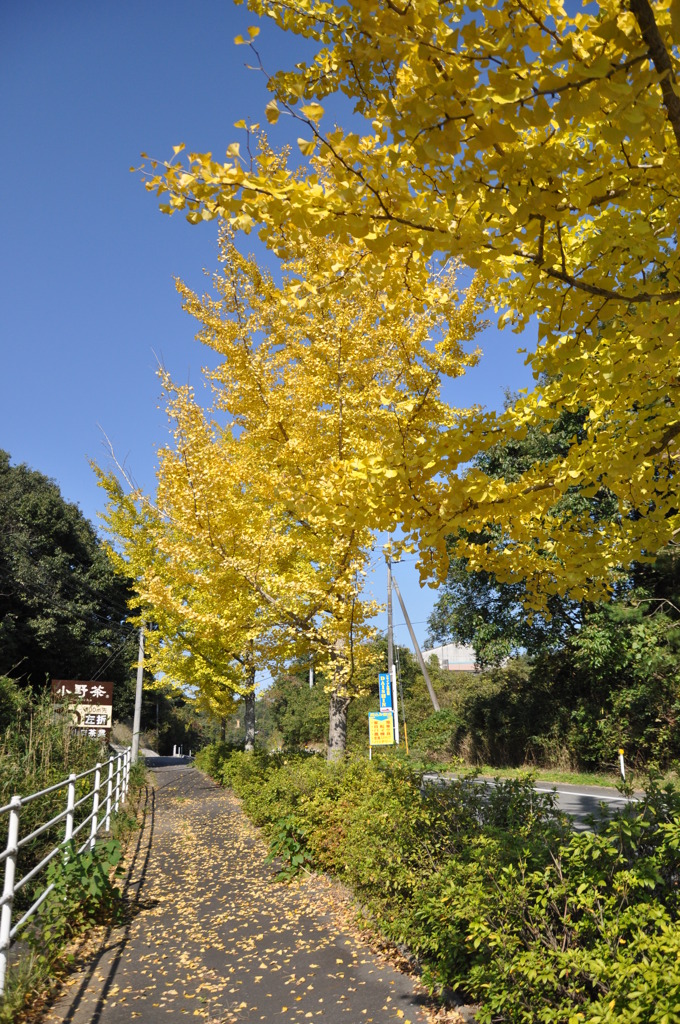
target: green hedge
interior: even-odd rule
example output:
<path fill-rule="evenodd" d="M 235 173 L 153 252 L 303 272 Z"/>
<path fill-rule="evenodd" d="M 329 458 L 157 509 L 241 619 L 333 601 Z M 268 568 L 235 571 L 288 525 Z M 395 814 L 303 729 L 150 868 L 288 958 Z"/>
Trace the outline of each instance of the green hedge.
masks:
<path fill-rule="evenodd" d="M 680 930 L 678 926 L 680 863 L 680 796 L 651 782 L 645 800 L 591 833 L 574 833 L 554 805 L 552 795 L 534 792 L 530 777 L 499 782 L 491 791 L 467 778 L 444 788 L 422 784 L 421 775 L 401 760 L 348 760 L 331 765 L 317 757 L 224 751 L 219 757 L 209 748 L 197 756 L 197 764 L 240 795 L 246 811 L 273 839 L 273 850 L 284 860 L 283 876 L 309 865 L 337 876 L 353 888 L 369 919 L 391 940 L 409 947 L 423 963 L 424 979 L 434 991 L 448 985 L 481 1005 L 479 1023 L 535 1024 L 672 1024 L 680 1019 Z"/>

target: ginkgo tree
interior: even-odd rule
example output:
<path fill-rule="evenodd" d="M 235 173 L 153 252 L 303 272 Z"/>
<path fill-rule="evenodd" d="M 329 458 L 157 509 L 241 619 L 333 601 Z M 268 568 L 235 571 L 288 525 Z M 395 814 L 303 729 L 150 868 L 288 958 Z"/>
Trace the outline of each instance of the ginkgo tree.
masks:
<path fill-rule="evenodd" d="M 315 537 L 308 529 L 296 530 L 286 510 L 257 476 L 258 454 L 243 434 L 239 439 L 207 418 L 188 388 L 175 389 L 166 376 L 170 397 L 169 412 L 175 427 L 175 445 L 159 452 L 158 488 L 152 499 L 138 490 L 126 491 L 115 474 L 99 474 L 109 498 L 105 520 L 115 543 L 110 550 L 113 558 L 134 577 L 142 610 L 139 616 L 153 621 L 156 628 L 148 634 L 146 664 L 164 686 L 169 682 L 194 695 L 198 705 L 220 718 L 227 713 L 236 695 L 244 697 L 246 749 L 254 747 L 255 671 L 273 667 L 308 647 L 320 652 L 319 663 L 332 662 L 330 674 L 340 685 L 351 685 L 351 673 L 342 654 L 342 639 L 348 635 L 360 650 L 365 627 L 357 603 L 356 573 L 351 554 L 336 536 Z M 349 624 L 346 609 L 355 615 Z"/>
<path fill-rule="evenodd" d="M 619 566 L 647 557 L 675 538 L 680 527 L 677 495 L 680 274 L 677 231 L 680 209 L 680 89 L 677 82 L 680 8 L 669 0 L 607 0 L 581 7 L 550 0 L 354 0 L 323 5 L 313 0 L 248 0 L 249 9 L 318 44 L 314 58 L 272 75 L 268 120 L 289 117 L 307 164 L 296 171 L 266 150 L 242 158 L 237 142 L 228 149 L 226 163 L 199 152 L 148 167 L 147 187 L 160 195 L 164 212 L 184 210 L 191 223 L 221 217 L 245 232 L 255 228 L 279 256 L 305 252 L 310 236 L 334 236 L 351 264 L 354 244 L 375 255 L 362 269 L 389 296 L 397 298 L 404 280 L 393 272 L 393 253 L 410 254 L 410 280 L 422 280 L 431 258 L 460 258 L 487 282 L 502 324 L 520 332 L 532 317 L 538 321 L 539 344 L 529 355 L 538 384 L 501 414 L 473 410 L 407 453 L 364 459 L 360 471 L 385 501 L 371 522 L 382 527 L 394 514 L 420 543 L 424 572 L 442 575 L 447 559 L 444 537 L 491 523 L 505 533 L 503 547 L 467 549 L 462 538 L 457 553 L 506 581 L 522 577 L 537 608 L 547 591 L 579 597 L 608 591 Z M 490 445 L 522 437 L 528 424 L 587 407 L 587 437 L 560 457 L 507 483 L 464 468 Z M 576 482 L 585 495 L 605 487 L 617 502 L 617 513 L 605 524 L 569 515 L 562 500 Z M 354 102 L 354 119 L 346 129 L 325 123 L 324 99 L 339 92 Z M 247 41 L 255 49 L 257 27 Z"/>
<path fill-rule="evenodd" d="M 155 628 L 146 630 L 145 662 L 160 687 L 172 687 L 194 697 L 197 706 L 214 717 L 223 718 L 232 711 L 234 698 L 243 697 L 245 708 L 245 747 L 253 749 L 255 722 L 255 669 L 264 655 L 266 624 L 261 622 L 260 608 L 249 592 L 240 586 L 237 574 L 205 547 L 205 537 L 196 528 L 196 508 L 186 505 L 192 490 L 192 471 L 184 445 L 184 464 L 179 473 L 171 463 L 176 454 L 167 450 L 160 453 L 163 468 L 159 475 L 159 495 L 155 504 L 134 487 L 123 487 L 130 480 L 96 470 L 109 499 L 103 518 L 114 542 L 108 551 L 120 571 L 134 572 L 140 607 L 137 623 Z M 163 492 L 172 476 L 181 478 L 172 498 Z M 214 613 L 220 606 L 223 614 Z"/>
<path fill-rule="evenodd" d="M 238 250 L 229 231 L 219 244 L 223 270 L 213 278 L 214 294 L 200 297 L 178 282 L 185 308 L 200 322 L 199 339 L 221 357 L 216 368 L 204 371 L 212 398 L 203 408 L 190 388 L 175 386 L 167 373 L 162 374 L 174 431 L 173 445 L 159 452 L 157 495 L 127 494 L 114 476 L 101 478 L 109 494 L 108 527 L 120 544 L 120 558 L 136 581 L 142 603 L 159 624 L 151 654 L 154 670 L 193 686 L 215 708 L 230 691 L 252 692 L 253 669 L 277 666 L 311 652 L 330 690 L 330 756 L 345 748 L 347 704 L 366 684 L 368 666 L 378 671 L 371 619 L 377 605 L 361 594 L 375 536 L 367 523 L 380 499 L 356 471 L 357 460 L 406 457 L 426 439 L 432 444 L 456 414 L 440 397 L 441 377 L 460 373 L 478 357 L 471 349 L 483 300 L 475 283 L 459 296 L 452 268 L 391 300 L 378 286 L 366 289 L 363 267 L 372 254 L 354 245 L 351 259 L 342 244 L 311 238 L 304 257 L 288 263 L 281 283 Z M 394 254 L 393 271 L 408 277 L 408 254 Z"/>

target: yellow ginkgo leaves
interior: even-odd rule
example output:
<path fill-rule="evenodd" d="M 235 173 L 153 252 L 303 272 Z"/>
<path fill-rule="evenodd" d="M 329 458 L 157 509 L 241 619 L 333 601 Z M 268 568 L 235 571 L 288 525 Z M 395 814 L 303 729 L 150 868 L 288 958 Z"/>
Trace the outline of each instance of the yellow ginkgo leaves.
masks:
<path fill-rule="evenodd" d="M 246 228 L 256 225 L 277 255 L 304 257 L 310 238 L 333 236 L 341 246 L 338 275 L 355 266 L 354 245 L 372 254 L 362 268 L 389 305 L 398 302 L 405 278 L 394 270 L 393 255 L 408 256 L 408 285 L 427 279 L 429 257 L 460 258 L 488 282 L 496 309 L 516 331 L 537 317 L 540 344 L 531 357 L 538 388 L 496 419 L 473 412 L 446 424 L 435 444 L 372 464 L 368 479 L 388 483 L 386 497 L 395 518 L 414 534 L 432 571 L 445 567 L 430 552 L 442 549 L 442 536 L 493 522 L 506 532 L 512 553 L 504 571 L 526 576 L 534 592 L 587 588 L 594 594 L 612 585 L 611 566 L 647 556 L 680 530 L 677 495 L 680 274 L 677 227 L 680 217 L 680 102 L 676 78 L 679 18 L 671 1 L 608 0 L 577 10 L 553 0 L 487 2 L 470 9 L 460 0 L 377 5 L 371 0 L 327 4 L 250 0 L 248 8 L 319 44 L 316 57 L 270 80 L 276 103 L 301 121 L 300 147 L 309 164 L 295 173 L 265 150 L 261 161 L 244 169 L 237 160 L 221 165 L 198 155 L 150 170 L 148 187 L 162 195 L 166 212 L 187 208 L 195 221 L 199 210 Z M 499 441 L 512 442 L 528 423 L 580 408 L 591 409 L 587 435 L 567 455 L 486 496 L 487 484 L 465 468 L 474 454 Z M 564 515 L 558 505 L 575 481 L 590 489 L 605 488 L 618 510 L 606 525 Z M 332 92 L 349 94 L 365 124 L 362 135 L 356 115 L 346 129 L 326 127 L 321 107 Z M 540 551 L 548 538 L 555 542 L 549 566 Z M 497 571 L 497 555 L 490 550 L 486 566 Z M 396 490 L 389 481 L 407 481 Z"/>
<path fill-rule="evenodd" d="M 212 390 L 212 406 L 202 409 L 190 387 L 178 387 L 163 373 L 174 442 L 160 451 L 156 496 L 127 495 L 113 478 L 102 478 L 110 498 L 107 524 L 121 546 L 121 559 L 135 580 L 145 612 L 158 626 L 150 639 L 149 654 L 153 670 L 197 688 L 201 700 L 218 713 L 234 694 L 250 691 L 255 668 L 279 666 L 292 657 L 310 653 L 332 692 L 331 711 L 343 717 L 350 697 L 367 684 L 367 672 L 376 669 L 370 620 L 377 607 L 361 595 L 377 516 L 389 528 L 395 522 L 388 495 L 382 500 L 360 467 L 412 457 L 425 443 L 434 447 L 443 427 L 457 415 L 439 397 L 441 375 L 462 373 L 477 357 L 465 347 L 473 339 L 481 299 L 475 286 L 459 301 L 452 272 L 406 289 L 388 304 L 382 290 L 366 280 L 362 265 L 371 255 L 355 246 L 351 253 L 324 239 L 309 240 L 304 259 L 290 261 L 280 286 L 251 258 L 242 257 L 227 233 L 221 243 L 222 272 L 214 277 L 214 297 L 199 297 L 179 283 L 185 308 L 200 324 L 198 338 L 220 356 L 218 366 L 204 374 Z M 408 281 L 408 253 L 391 256 L 393 270 Z M 407 490 L 409 481 L 399 473 L 394 485 Z"/>

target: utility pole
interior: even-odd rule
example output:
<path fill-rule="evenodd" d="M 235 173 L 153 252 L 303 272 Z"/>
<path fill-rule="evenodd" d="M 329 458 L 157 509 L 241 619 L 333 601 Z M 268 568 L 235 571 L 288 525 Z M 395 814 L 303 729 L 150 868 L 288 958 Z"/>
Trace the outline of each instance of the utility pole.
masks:
<path fill-rule="evenodd" d="M 390 680 L 392 679 L 392 670 L 394 662 L 393 637 L 393 620 L 392 597 L 392 581 L 391 560 L 390 555 L 386 555 L 387 569 L 387 618 L 388 622 L 387 635 L 387 667 Z"/>
<path fill-rule="evenodd" d="M 397 595 L 410 635 L 414 648 L 415 654 L 424 677 L 433 707 L 435 711 L 440 711 L 440 706 L 433 688 L 428 671 L 425 665 L 421 650 L 417 640 L 396 580 L 393 580 L 393 585 Z"/>
<path fill-rule="evenodd" d="M 399 745 L 399 726 L 398 699 L 394 658 L 393 627 L 392 590 L 393 584 L 391 566 L 391 557 L 388 553 L 386 557 L 387 567 L 387 613 L 388 619 L 387 642 L 388 647 L 387 651 L 388 671 L 392 696 L 395 743 Z"/>
<path fill-rule="evenodd" d="M 131 761 L 133 764 L 137 762 L 139 751 L 142 696 L 143 672 L 144 646 L 144 627 L 142 623 L 140 627 L 139 640 L 139 649 L 134 712 L 132 741 L 131 748 Z"/>
<path fill-rule="evenodd" d="M 399 693 L 401 704 L 402 717 L 406 752 L 407 756 L 409 753 L 409 748 L 407 730 L 407 725 L 405 715 L 405 705 L 403 693 L 402 676 L 398 650 L 395 668 L 395 677 L 398 672 L 399 684 Z"/>
<path fill-rule="evenodd" d="M 310 689 L 314 687 L 314 675 L 313 658 L 310 654 L 309 673 L 309 685 Z"/>

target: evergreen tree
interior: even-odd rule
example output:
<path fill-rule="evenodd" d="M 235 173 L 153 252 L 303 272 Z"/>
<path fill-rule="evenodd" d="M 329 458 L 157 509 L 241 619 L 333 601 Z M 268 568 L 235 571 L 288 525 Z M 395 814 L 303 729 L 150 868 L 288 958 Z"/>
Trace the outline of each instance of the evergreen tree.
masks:
<path fill-rule="evenodd" d="M 11 466 L 9 453 L 0 450 L 0 665 L 0 673 L 27 682 L 40 689 L 50 678 L 91 678 L 96 674 L 114 682 L 120 711 L 126 708 L 130 667 L 136 656 L 136 638 L 127 622 L 127 601 L 131 593 L 128 581 L 116 575 L 93 528 L 77 506 L 64 500 L 55 482 L 24 465 Z"/>

